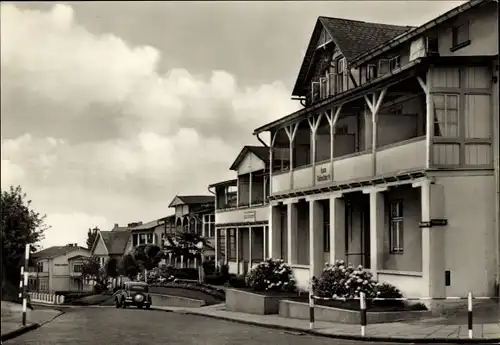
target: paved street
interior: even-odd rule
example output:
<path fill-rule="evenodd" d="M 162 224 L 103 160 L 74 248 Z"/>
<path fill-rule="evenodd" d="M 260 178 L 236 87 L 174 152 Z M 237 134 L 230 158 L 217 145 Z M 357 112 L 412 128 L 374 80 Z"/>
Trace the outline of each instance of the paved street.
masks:
<path fill-rule="evenodd" d="M 6 342 L 7 345 L 14 345 L 35 344 L 39 345 L 52 344 L 91 345 L 101 344 L 134 345 L 143 344 L 147 345 L 158 344 L 193 344 L 222 345 L 257 344 L 322 345 L 331 344 L 360 345 L 369 343 L 342 340 L 289 333 L 282 331 L 218 320 L 201 316 L 177 314 L 160 311 L 131 309 L 119 310 L 112 308 L 82 308 L 69 311 L 47 324 L 36 330 Z"/>

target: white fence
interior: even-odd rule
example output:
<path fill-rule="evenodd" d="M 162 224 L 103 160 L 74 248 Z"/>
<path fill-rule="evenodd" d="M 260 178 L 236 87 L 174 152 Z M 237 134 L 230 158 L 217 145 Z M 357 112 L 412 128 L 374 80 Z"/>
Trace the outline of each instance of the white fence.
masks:
<path fill-rule="evenodd" d="M 29 294 L 28 292 L 30 302 L 38 302 L 50 304 L 63 304 L 64 302 L 64 296 L 60 295 L 51 294 L 45 293 L 38 293 L 30 292 Z"/>

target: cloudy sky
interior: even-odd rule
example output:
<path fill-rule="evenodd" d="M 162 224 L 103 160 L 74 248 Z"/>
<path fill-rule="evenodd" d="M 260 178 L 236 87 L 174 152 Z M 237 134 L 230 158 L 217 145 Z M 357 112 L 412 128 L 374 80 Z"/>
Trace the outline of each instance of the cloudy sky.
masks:
<path fill-rule="evenodd" d="M 63 245 L 71 242 L 85 243 L 87 228 L 97 226 L 107 231 L 116 223 L 123 224 L 137 220 L 148 221 L 173 213 L 167 206 L 175 194 L 207 194 L 207 184 L 233 177 L 229 167 L 243 145 L 258 143 L 251 133 L 254 128 L 292 112 L 298 108 L 298 104 L 290 99 L 291 90 L 316 19 L 320 15 L 404 25 L 419 25 L 464 1 L 365 1 L 325 2 L 121 2 L 29 3 L 1 4 L 1 187 L 21 184 L 38 212 L 47 213 L 47 223 L 51 225 L 42 246 Z"/>

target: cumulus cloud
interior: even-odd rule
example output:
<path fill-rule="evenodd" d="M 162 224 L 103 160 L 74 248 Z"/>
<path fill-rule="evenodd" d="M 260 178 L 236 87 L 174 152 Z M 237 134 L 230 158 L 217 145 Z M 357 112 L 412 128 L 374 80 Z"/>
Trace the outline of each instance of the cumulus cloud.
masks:
<path fill-rule="evenodd" d="M 297 104 L 290 100 L 290 91 L 280 81 L 254 88 L 239 85 L 236 77 L 224 70 L 208 71 L 203 75 L 195 75 L 184 69 L 171 69 L 165 74 L 158 74 L 158 64 L 163 54 L 168 55 L 168 51 L 161 52 L 151 46 L 132 46 L 123 39 L 112 34 L 95 35 L 75 21 L 73 10 L 69 5 L 54 5 L 50 11 L 21 10 L 10 4 L 1 4 L 1 11 L 2 187 L 19 182 L 32 197 L 42 212 L 47 212 L 51 229 L 48 243 L 68 242 L 74 232 L 76 242 L 83 240 L 81 233 L 95 223 L 110 225 L 115 222 L 146 221 L 169 213 L 168 204 L 175 194 L 206 193 L 207 184 L 233 176 L 227 169 L 243 145 L 257 143 L 251 134 L 253 129 L 297 109 Z"/>

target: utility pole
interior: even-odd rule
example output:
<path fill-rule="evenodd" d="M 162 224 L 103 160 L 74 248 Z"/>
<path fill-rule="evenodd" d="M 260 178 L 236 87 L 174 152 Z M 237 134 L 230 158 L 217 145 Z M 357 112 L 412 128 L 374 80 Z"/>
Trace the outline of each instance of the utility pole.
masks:
<path fill-rule="evenodd" d="M 28 273 L 29 258 L 30 250 L 30 244 L 27 244 L 25 248 L 25 256 L 24 267 L 21 268 L 21 272 L 23 273 L 23 283 L 21 284 L 22 288 L 23 301 L 22 302 L 22 325 L 26 327 L 27 315 L 27 301 L 28 293 L 27 295 Z"/>

